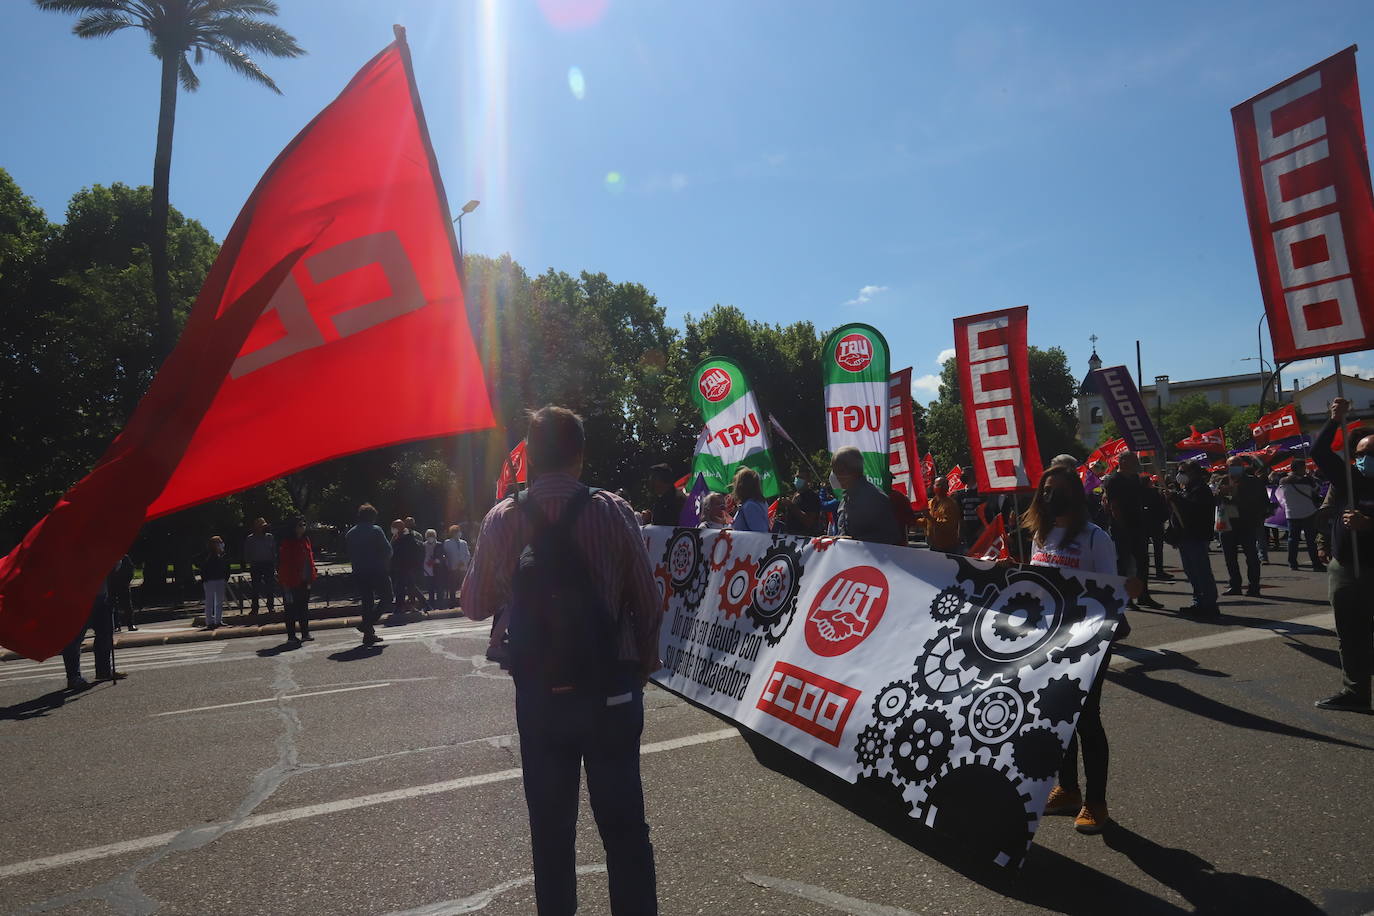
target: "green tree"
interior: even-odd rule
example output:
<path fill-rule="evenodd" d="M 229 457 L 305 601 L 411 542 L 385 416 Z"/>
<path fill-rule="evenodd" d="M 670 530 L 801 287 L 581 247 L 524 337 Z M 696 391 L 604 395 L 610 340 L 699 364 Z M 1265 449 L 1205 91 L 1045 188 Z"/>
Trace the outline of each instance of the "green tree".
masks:
<path fill-rule="evenodd" d="M 139 28 L 151 39 L 151 53 L 161 62 L 160 103 L 153 176 L 153 204 L 148 236 L 157 319 L 157 343 L 160 358 L 166 357 L 176 336 L 168 243 L 169 185 L 178 84 L 190 93 L 201 85 L 188 57 L 193 51 L 196 65 L 202 64 L 207 51 L 220 59 L 228 68 L 280 94 L 280 89 L 249 55 L 253 52 L 276 57 L 296 57 L 305 53 L 288 32 L 258 16 L 276 16 L 279 7 L 271 0 L 81 0 L 34 0 L 36 7 L 47 11 L 81 14 L 72 31 L 81 38 L 102 38 L 126 29 Z"/>

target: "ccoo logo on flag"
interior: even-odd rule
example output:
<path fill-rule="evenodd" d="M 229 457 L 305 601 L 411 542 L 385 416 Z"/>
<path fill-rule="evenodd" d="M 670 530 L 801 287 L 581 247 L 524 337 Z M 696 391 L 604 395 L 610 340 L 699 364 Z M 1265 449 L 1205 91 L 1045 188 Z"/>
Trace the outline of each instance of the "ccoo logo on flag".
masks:
<path fill-rule="evenodd" d="M 729 373 L 718 367 L 714 367 L 702 373 L 699 382 L 699 388 L 704 398 L 713 403 L 721 401 L 729 394 L 732 385 Z"/>
<path fill-rule="evenodd" d="M 873 351 L 872 343 L 865 335 L 858 333 L 852 333 L 842 338 L 837 344 L 834 356 L 836 363 L 849 372 L 860 372 L 868 368 L 872 361 Z"/>
<path fill-rule="evenodd" d="M 885 611 L 889 589 L 887 580 L 880 570 L 871 566 L 859 566 L 844 571 L 834 576 L 821 588 L 808 614 L 805 625 L 805 636 L 808 647 L 818 656 L 835 657 L 850 651 L 865 639 L 878 625 Z"/>

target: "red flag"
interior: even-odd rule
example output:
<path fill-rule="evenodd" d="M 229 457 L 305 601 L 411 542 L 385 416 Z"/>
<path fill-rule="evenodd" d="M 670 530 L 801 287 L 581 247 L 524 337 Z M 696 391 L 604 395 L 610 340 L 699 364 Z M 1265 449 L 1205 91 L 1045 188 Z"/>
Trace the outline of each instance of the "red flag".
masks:
<path fill-rule="evenodd" d="M 768 522 L 771 529 L 775 521 L 780 501 L 780 498 L 775 500 L 768 506 L 767 513 Z"/>
<path fill-rule="evenodd" d="M 1190 436 L 1176 443 L 1176 447 L 1183 450 L 1202 450 L 1210 452 L 1226 451 L 1224 431 L 1220 428 L 1205 432 L 1199 432 L 1194 426 L 1190 426 Z"/>
<path fill-rule="evenodd" d="M 1010 559 L 1004 518 L 1000 513 L 988 524 L 981 505 L 978 514 L 985 524 L 985 528 L 971 547 L 967 556 L 993 561 Z"/>
<path fill-rule="evenodd" d="M 963 468 L 959 465 L 955 465 L 944 475 L 948 485 L 948 492 L 952 494 L 966 488 L 963 478 Z"/>
<path fill-rule="evenodd" d="M 521 440 L 512 450 L 503 466 L 496 488 L 496 499 L 500 500 L 509 494 L 521 484 L 527 483 L 526 444 L 525 440 Z"/>
<path fill-rule="evenodd" d="M 933 454 L 927 453 L 922 460 L 922 477 L 925 486 L 928 492 L 933 486 L 936 475 L 936 466 Z"/>
<path fill-rule="evenodd" d="M 1362 421 L 1349 422 L 1344 429 L 1338 429 L 1333 437 L 1332 448 L 1333 452 L 1340 453 L 1346 435 L 1354 435 L 1365 428 L 1366 424 Z M 1358 440 L 1352 438 L 1352 450 Z"/>
<path fill-rule="evenodd" d="M 928 503 L 926 486 L 922 475 L 911 398 L 911 368 L 906 368 L 889 376 L 889 413 L 890 467 L 893 491 L 905 496 L 912 511 L 926 510 Z"/>
<path fill-rule="evenodd" d="M 1374 192 L 1371 188 L 1353 45 L 1231 109 L 1243 188 L 1263 298 L 1270 325 L 1276 363 L 1374 348 Z"/>
<path fill-rule="evenodd" d="M 58 652 L 85 618 L 102 579 L 126 549 L 144 520 L 215 498 L 330 458 L 379 446 L 492 426 L 490 405 L 466 319 L 448 211 L 410 71 L 409 52 L 398 30 L 398 40 L 362 68 L 345 90 L 292 141 L 262 177 L 228 235 L 175 349 L 126 427 L 99 463 L 0 565 L 0 643 L 35 659 Z M 442 379 L 445 396 L 434 396 L 434 378 Z"/>
<path fill-rule="evenodd" d="M 1298 416 L 1294 405 L 1285 405 L 1279 409 L 1261 417 L 1251 426 L 1252 435 L 1257 445 L 1262 445 L 1270 441 L 1279 440 L 1300 434 L 1301 430 Z"/>
<path fill-rule="evenodd" d="M 1027 333 L 1027 306 L 954 319 L 956 353 L 966 425 L 980 493 L 1015 491 L 1034 487 L 1042 471 L 1034 426 L 1028 376 Z"/>

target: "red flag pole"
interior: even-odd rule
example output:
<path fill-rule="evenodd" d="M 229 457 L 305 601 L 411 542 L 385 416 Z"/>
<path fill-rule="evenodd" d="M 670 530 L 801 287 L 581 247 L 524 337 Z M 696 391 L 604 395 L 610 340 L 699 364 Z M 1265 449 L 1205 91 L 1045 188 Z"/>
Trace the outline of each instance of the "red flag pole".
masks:
<path fill-rule="evenodd" d="M 1347 509 L 1354 507 L 1353 470 L 1350 460 L 1349 450 L 1350 446 L 1349 441 L 1350 437 L 1347 433 L 1342 436 L 1341 456 L 1345 471 Z M 1338 398 L 1345 400 L 1340 353 L 1333 356 L 1334 361 L 1336 389 Z M 1358 539 L 1352 536 L 1351 539 L 1353 564 L 1356 571 L 1360 569 L 1360 561 L 1358 545 Z"/>

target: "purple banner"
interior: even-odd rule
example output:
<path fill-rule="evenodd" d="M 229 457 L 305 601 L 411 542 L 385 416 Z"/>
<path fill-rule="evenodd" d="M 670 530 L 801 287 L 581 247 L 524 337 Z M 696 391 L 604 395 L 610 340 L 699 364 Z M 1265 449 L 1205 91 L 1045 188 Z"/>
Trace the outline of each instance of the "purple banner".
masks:
<path fill-rule="evenodd" d="M 1118 429 L 1118 433 L 1132 451 L 1154 450 L 1161 454 L 1164 450 L 1162 441 L 1149 415 L 1134 381 L 1125 366 L 1114 366 L 1095 370 L 1092 374 L 1092 384 L 1104 401 Z"/>

